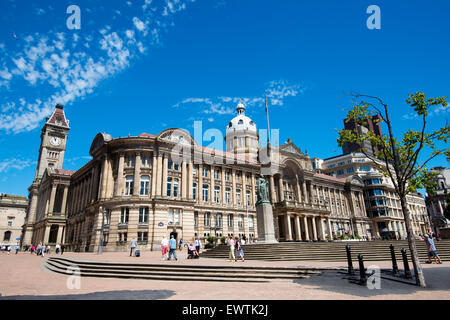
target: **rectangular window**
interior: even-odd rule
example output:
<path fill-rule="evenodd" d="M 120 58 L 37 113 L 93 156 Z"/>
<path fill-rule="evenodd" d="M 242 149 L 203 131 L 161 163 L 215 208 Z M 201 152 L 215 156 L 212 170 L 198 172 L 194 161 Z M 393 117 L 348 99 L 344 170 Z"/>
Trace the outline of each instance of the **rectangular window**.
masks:
<path fill-rule="evenodd" d="M 206 202 L 207 200 L 208 202 L 208 185 L 203 185 L 202 196 L 202 200 Z"/>
<path fill-rule="evenodd" d="M 214 170 L 214 179 L 219 179 L 219 170 Z"/>
<path fill-rule="evenodd" d="M 198 228 L 198 212 L 194 212 L 194 227 L 197 228 Z"/>
<path fill-rule="evenodd" d="M 174 197 L 178 197 L 178 193 L 179 181 L 176 177 L 174 180 L 173 187 L 173 195 Z"/>
<path fill-rule="evenodd" d="M 243 215 L 239 215 L 238 218 L 238 225 L 239 229 L 243 229 L 244 227 L 244 217 Z"/>
<path fill-rule="evenodd" d="M 168 160 L 168 170 L 172 170 L 173 163 L 172 160 Z"/>
<path fill-rule="evenodd" d="M 215 203 L 219 203 L 220 201 L 220 188 L 219 186 L 215 186 L 214 189 L 214 201 Z"/>
<path fill-rule="evenodd" d="M 216 217 L 215 222 L 215 226 L 219 228 L 222 228 L 222 214 L 218 213 L 220 214 L 216 214 L 215 219 Z"/>
<path fill-rule="evenodd" d="M 254 227 L 254 218 L 253 216 L 249 216 L 248 219 L 249 229 L 253 229 Z"/>
<path fill-rule="evenodd" d="M 353 173 L 354 172 L 354 168 L 352 167 L 350 167 L 346 169 L 347 171 L 347 173 Z"/>
<path fill-rule="evenodd" d="M 148 240 L 148 232 L 138 232 L 138 236 L 137 238 L 138 242 L 142 243 L 146 243 Z"/>
<path fill-rule="evenodd" d="M 230 204 L 231 200 L 231 193 L 230 188 L 226 188 L 225 195 L 225 200 L 226 204 Z"/>
<path fill-rule="evenodd" d="M 126 195 L 131 195 L 133 194 L 134 184 L 134 177 L 132 176 L 126 176 L 125 194 Z"/>
<path fill-rule="evenodd" d="M 169 209 L 168 212 L 168 224 L 171 225 L 180 225 L 181 219 L 180 213 L 180 209 Z"/>
<path fill-rule="evenodd" d="M 204 177 L 208 177 L 208 168 L 207 167 L 203 167 L 202 170 L 202 176 Z"/>
<path fill-rule="evenodd" d="M 139 223 L 148 223 L 149 209 L 149 207 L 143 207 L 139 208 Z"/>
<path fill-rule="evenodd" d="M 229 228 L 233 228 L 233 216 L 234 215 L 230 214 L 228 215 L 227 216 L 227 224 Z"/>
<path fill-rule="evenodd" d="M 251 196 L 250 198 L 251 193 L 248 189 L 246 192 L 246 200 L 247 206 L 250 206 L 251 204 Z"/>
<path fill-rule="evenodd" d="M 196 193 L 197 185 L 196 183 L 193 183 L 193 190 L 192 188 L 193 192 L 193 198 L 195 201 L 196 197 Z"/>
<path fill-rule="evenodd" d="M 105 225 L 110 225 L 111 217 L 111 210 L 107 209 L 109 210 L 106 210 L 105 219 Z"/>
<path fill-rule="evenodd" d="M 171 195 L 172 182 L 172 178 L 168 178 L 167 181 L 167 196 L 170 197 Z"/>
<path fill-rule="evenodd" d="M 231 172 L 227 171 L 225 173 L 225 179 L 226 181 L 230 181 L 230 173 Z"/>
<path fill-rule="evenodd" d="M 127 224 L 129 219 L 129 208 L 126 208 L 122 207 L 121 210 L 121 216 L 120 223 L 123 224 Z"/>
<path fill-rule="evenodd" d="M 241 191 L 240 189 L 236 189 L 236 205 L 241 205 Z"/>
<path fill-rule="evenodd" d="M 193 175 L 196 176 L 197 174 L 197 166 L 195 165 L 193 165 Z"/>
<path fill-rule="evenodd" d="M 207 211 L 204 215 L 204 223 L 205 227 L 210 226 L 210 213 L 208 212 Z"/>
<path fill-rule="evenodd" d="M 149 189 L 150 177 L 148 176 L 141 176 L 141 182 L 140 195 L 148 195 L 149 193 Z"/>

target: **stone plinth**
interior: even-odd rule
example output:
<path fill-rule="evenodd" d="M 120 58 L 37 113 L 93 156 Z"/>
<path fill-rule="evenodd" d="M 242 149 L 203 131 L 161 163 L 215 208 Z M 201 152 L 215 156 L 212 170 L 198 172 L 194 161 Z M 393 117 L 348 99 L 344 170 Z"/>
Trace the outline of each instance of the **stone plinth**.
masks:
<path fill-rule="evenodd" d="M 257 217 L 258 241 L 258 243 L 278 243 L 275 237 L 274 224 L 272 206 L 270 203 L 261 203 L 256 205 Z"/>

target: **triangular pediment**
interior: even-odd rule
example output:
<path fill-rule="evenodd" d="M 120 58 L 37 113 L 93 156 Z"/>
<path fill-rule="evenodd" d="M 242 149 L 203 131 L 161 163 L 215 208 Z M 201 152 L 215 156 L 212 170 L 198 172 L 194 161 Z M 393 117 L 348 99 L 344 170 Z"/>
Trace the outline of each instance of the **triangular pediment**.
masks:
<path fill-rule="evenodd" d="M 292 154 L 299 156 L 304 156 L 304 154 L 302 152 L 295 144 L 288 140 L 288 142 L 284 144 L 280 147 L 280 151 L 286 152 Z"/>

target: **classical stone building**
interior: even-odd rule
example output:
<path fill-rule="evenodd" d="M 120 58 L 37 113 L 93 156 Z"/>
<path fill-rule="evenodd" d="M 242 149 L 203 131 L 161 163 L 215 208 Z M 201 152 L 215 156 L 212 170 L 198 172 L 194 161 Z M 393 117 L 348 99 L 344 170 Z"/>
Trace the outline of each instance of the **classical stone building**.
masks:
<path fill-rule="evenodd" d="M 57 107 L 42 129 L 40 154 L 35 180 L 30 188 L 29 205 L 23 231 L 23 244 L 64 242 L 68 250 L 93 251 L 98 249 L 102 234 L 104 250 L 115 251 L 126 250 L 130 239 L 136 238 L 142 250 L 159 250 L 162 237 L 173 235 L 187 243 L 198 237 L 204 240 L 209 236 L 221 237 L 230 235 L 257 239 L 256 202 L 256 181 L 261 172 L 269 182 L 271 203 L 273 207 L 276 236 L 279 241 L 331 239 L 347 234 L 356 234 L 370 238 L 374 231 L 367 215 L 363 198 L 364 182 L 358 175 L 338 178 L 316 172 L 311 165 L 311 159 L 289 140 L 281 146 L 259 148 L 259 136 L 255 123 L 245 115 L 245 106 L 239 102 L 236 115 L 226 127 L 226 151 L 202 147 L 187 131 L 175 128 L 165 130 L 157 135 L 147 134 L 115 138 L 105 133 L 96 134 L 89 151 L 92 159 L 75 172 L 61 169 L 69 128 L 62 106 Z"/>
<path fill-rule="evenodd" d="M 6 246 L 15 245 L 20 242 L 20 241 L 21 233 L 21 228 L 24 222 L 26 211 L 27 205 L 27 201 L 26 197 L 3 194 L 0 194 L 0 246 Z"/>

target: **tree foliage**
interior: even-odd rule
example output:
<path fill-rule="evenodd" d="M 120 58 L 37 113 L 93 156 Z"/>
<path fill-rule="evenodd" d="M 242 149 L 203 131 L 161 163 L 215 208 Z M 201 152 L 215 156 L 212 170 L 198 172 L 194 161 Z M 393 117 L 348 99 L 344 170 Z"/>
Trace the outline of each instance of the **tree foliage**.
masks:
<path fill-rule="evenodd" d="M 375 122 L 380 121 L 386 125 L 388 134 L 377 136 L 372 130 L 363 135 L 356 130 L 339 130 L 338 144 L 342 147 L 344 143 L 355 143 L 361 146 L 361 152 L 373 161 L 380 171 L 391 178 L 397 195 L 404 195 L 422 188 L 433 190 L 433 178 L 434 173 L 429 171 L 426 166 L 429 161 L 437 156 L 444 155 L 450 160 L 450 149 L 441 147 L 441 143 L 448 143 L 450 128 L 448 124 L 437 130 L 427 131 L 427 117 L 433 107 L 447 107 L 447 97 L 431 98 L 427 99 L 425 93 L 418 92 L 410 95 L 406 101 L 422 121 L 421 129 L 417 130 L 410 129 L 406 131 L 401 139 L 394 136 L 392 125 L 388 112 L 388 106 L 380 98 L 361 94 L 352 94 L 358 101 L 348 113 L 347 122 L 352 120 L 360 125 L 367 126 L 368 118 L 376 115 L 380 116 Z M 379 151 L 374 157 L 363 147 L 368 141 L 371 146 L 377 146 Z M 423 161 L 419 160 L 420 152 L 425 148 L 431 149 L 431 154 Z"/>

